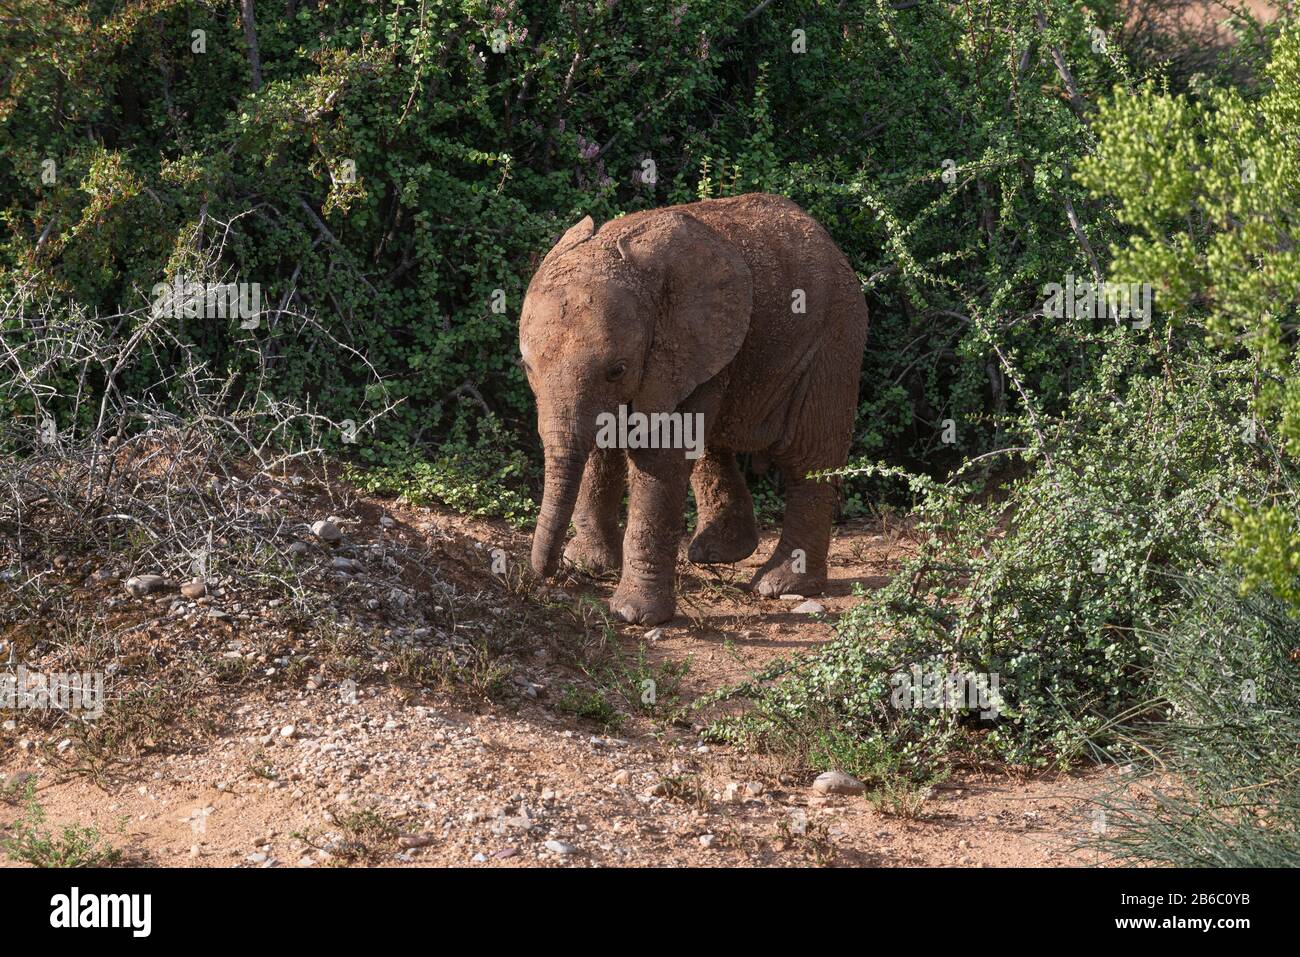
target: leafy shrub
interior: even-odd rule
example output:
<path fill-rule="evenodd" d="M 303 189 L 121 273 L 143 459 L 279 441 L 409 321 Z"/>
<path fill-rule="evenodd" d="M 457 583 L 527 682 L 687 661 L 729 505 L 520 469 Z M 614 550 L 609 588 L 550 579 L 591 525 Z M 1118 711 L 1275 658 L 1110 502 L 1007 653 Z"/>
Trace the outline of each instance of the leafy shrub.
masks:
<path fill-rule="evenodd" d="M 1281 478 L 1293 477 L 1300 457 L 1300 371 L 1293 330 L 1300 319 L 1300 258 L 1297 210 L 1300 206 L 1300 28 L 1283 28 L 1260 78 L 1243 89 L 1202 84 L 1189 94 L 1173 95 L 1150 85 L 1130 92 L 1119 90 L 1101 109 L 1099 147 L 1079 164 L 1079 178 L 1097 194 L 1113 197 L 1116 215 L 1133 233 L 1116 249 L 1111 273 L 1119 280 L 1153 283 L 1169 320 L 1204 323 L 1213 341 L 1229 355 L 1246 354 L 1253 366 L 1252 406 L 1239 429 L 1272 460 L 1266 464 Z M 1295 587 L 1298 501 L 1291 481 L 1270 485 L 1267 499 L 1225 502 L 1235 534 L 1224 555 L 1242 571 L 1243 588 L 1267 587 L 1293 602 L 1300 596 Z"/>
<path fill-rule="evenodd" d="M 11 859 L 43 868 L 106 867 L 120 863 L 123 852 L 106 843 L 98 828 L 67 824 L 57 834 L 45 828 L 46 812 L 35 796 L 35 784 L 29 781 L 25 793 L 27 808 L 25 815 L 11 826 L 11 836 L 0 842 L 0 847 Z"/>
<path fill-rule="evenodd" d="M 239 22 L 226 8 L 169 0 L 125 7 L 102 0 L 53 5 L 21 0 L 0 29 L 0 52 L 15 68 L 0 106 L 0 283 L 36 280 L 63 304 L 106 315 L 145 299 L 154 285 L 193 270 L 196 253 L 221 238 L 231 279 L 259 283 L 267 303 L 316 315 L 329 335 L 372 362 L 383 388 L 358 364 L 305 346 L 291 326 L 270 320 L 250 333 L 230 322 L 188 319 L 174 329 L 176 343 L 118 384 L 129 393 L 148 391 L 184 350 L 237 380 L 269 368 L 268 394 L 303 400 L 332 422 L 365 422 L 354 445 L 332 437 L 359 464 L 408 472 L 410 485 L 475 510 L 519 511 L 513 449 L 537 459 L 529 392 L 515 363 L 517 314 L 532 266 L 551 241 L 586 212 L 601 220 L 635 210 L 758 189 L 791 195 L 829 228 L 862 277 L 874 312 L 856 451 L 930 469 L 997 446 L 1000 414 L 1019 401 L 989 343 L 994 329 L 1044 403 L 1062 403 L 1094 357 L 1075 354 L 1050 330 L 1026 321 L 1042 284 L 1088 264 L 1066 221 L 1072 203 L 1095 244 L 1111 228 L 1065 171 L 1090 134 L 1074 109 L 1122 76 L 1118 55 L 1093 53 L 1093 30 L 1120 22 L 1072 0 L 1049 0 L 1041 22 L 1016 0 L 956 5 L 803 0 L 777 7 L 739 0 L 703 5 L 564 2 L 524 12 L 516 2 L 264 5 L 256 20 L 257 74 Z M 955 445 L 938 439 L 947 419 L 959 424 Z M 872 499 L 889 486 L 876 482 L 850 494 Z M 1073 64 L 1070 91 L 1051 54 Z M 49 402 L 56 407 L 79 384 L 71 378 Z M 15 323 L 6 339 L 40 334 Z M 411 471 L 413 455 L 435 464 Z M 390 402 L 396 414 L 369 421 Z"/>
<path fill-rule="evenodd" d="M 1257 448 L 1242 440 L 1236 422 L 1248 404 L 1250 365 L 1225 363 L 1206 349 L 1185 345 L 1178 378 L 1170 382 L 1161 367 L 1169 357 L 1160 341 L 1135 339 L 1123 330 L 1106 336 L 1108 359 L 1096 382 L 1078 392 L 1068 413 L 1049 430 L 1034 436 L 1022 455 L 1036 467 L 1006 488 L 1004 497 L 978 505 L 968 498 L 977 485 L 959 479 L 944 485 L 912 475 L 924 542 L 891 582 L 842 616 L 834 642 L 790 664 L 732 692 L 753 699 L 752 712 L 717 724 L 714 733 L 724 738 L 802 752 L 814 767 L 842 766 L 855 747 L 866 757 L 849 760 L 862 770 L 886 753 L 903 763 L 895 770 L 921 779 L 964 757 L 1035 766 L 1064 765 L 1115 737 L 1116 722 L 1151 707 L 1151 655 L 1143 634 L 1171 623 L 1177 590 L 1169 574 L 1202 567 L 1217 557 L 1215 517 L 1223 500 L 1262 487 Z M 925 673 L 997 676 L 1001 702 L 996 717 L 980 716 L 988 707 L 910 708 L 897 706 L 895 683 L 915 666 Z"/>

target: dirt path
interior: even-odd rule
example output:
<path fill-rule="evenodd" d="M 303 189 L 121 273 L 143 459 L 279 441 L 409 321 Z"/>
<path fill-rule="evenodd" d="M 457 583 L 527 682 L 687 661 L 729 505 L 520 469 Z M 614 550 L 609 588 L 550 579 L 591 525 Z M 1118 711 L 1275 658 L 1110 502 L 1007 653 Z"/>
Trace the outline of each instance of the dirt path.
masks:
<path fill-rule="evenodd" d="M 561 650 L 572 639 L 563 634 L 526 636 L 510 677 L 518 693 L 472 709 L 461 695 L 411 692 L 382 682 L 363 684 L 354 699 L 311 683 L 223 693 L 224 720 L 211 738 L 168 754 L 145 754 L 94 782 L 53 742 L 22 737 L 21 727 L 0 735 L 0 779 L 33 779 L 50 824 L 94 825 L 135 864 L 192 866 L 315 866 L 333 864 L 518 866 L 525 865 L 737 866 L 859 865 L 997 866 L 1093 864 L 1071 848 L 1088 830 L 1088 796 L 1104 786 L 1104 776 L 962 777 L 937 788 L 917 819 L 886 815 L 862 797 L 821 796 L 808 787 L 807 778 L 772 758 L 701 743 L 697 727 L 629 721 L 612 734 L 563 705 L 578 678 Z M 794 613 L 794 604 L 758 600 L 740 588 L 774 545 L 771 534 L 745 565 L 710 571 L 682 566 L 680 616 L 659 631 L 623 627 L 615 640 L 629 653 L 643 646 L 652 667 L 690 661 L 680 692 L 686 700 L 741 679 L 773 659 L 828 640 L 833 618 L 854 604 L 853 588 L 883 585 L 910 544 L 906 527 L 843 525 L 834 539 L 825 619 Z M 353 503 L 357 528 L 387 523 L 474 556 L 499 548 L 513 556 L 527 556 L 527 537 L 499 524 L 371 499 Z M 11 837 L 24 809 L 12 799 L 0 803 L 0 823 Z M 572 581 L 566 591 L 608 596 L 611 584 Z"/>

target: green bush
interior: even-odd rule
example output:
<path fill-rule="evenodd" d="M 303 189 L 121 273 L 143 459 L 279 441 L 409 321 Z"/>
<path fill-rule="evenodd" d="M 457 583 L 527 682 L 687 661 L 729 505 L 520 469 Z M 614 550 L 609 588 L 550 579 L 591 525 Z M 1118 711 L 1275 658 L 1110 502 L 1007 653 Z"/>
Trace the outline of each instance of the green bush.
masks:
<path fill-rule="evenodd" d="M 1112 274 L 1119 281 L 1150 281 L 1169 321 L 1201 323 L 1227 355 L 1248 355 L 1253 370 L 1252 405 L 1239 427 L 1245 440 L 1258 444 L 1278 478 L 1294 477 L 1300 456 L 1300 368 L 1294 333 L 1300 314 L 1300 29 L 1282 29 L 1260 76 L 1240 89 L 1201 84 L 1188 94 L 1172 95 L 1151 85 L 1131 92 L 1120 90 L 1100 109 L 1098 149 L 1080 163 L 1080 180 L 1097 195 L 1112 198 L 1116 215 L 1132 232 L 1114 251 Z M 1290 481 L 1270 484 L 1266 498 L 1224 502 L 1235 533 L 1224 555 L 1244 573 L 1243 588 L 1265 587 L 1295 603 L 1300 597 L 1296 587 L 1299 500 Z"/>
<path fill-rule="evenodd" d="M 816 766 L 843 766 L 846 734 L 866 756 L 889 753 L 901 771 L 921 779 L 963 760 L 993 760 L 1027 766 L 1064 765 L 1114 742 L 1120 722 L 1153 708 L 1150 649 L 1142 636 L 1171 623 L 1178 601 L 1174 575 L 1213 564 L 1224 527 L 1215 524 L 1221 503 L 1239 494 L 1259 494 L 1266 481 L 1257 446 L 1243 441 L 1237 423 L 1250 402 L 1250 363 L 1229 363 L 1204 346 L 1181 344 L 1176 379 L 1165 376 L 1172 354 L 1161 340 L 1124 329 L 1103 336 L 1107 361 L 1058 422 L 1044 422 L 1021 455 L 1035 467 L 982 505 L 969 498 L 983 483 L 958 476 L 946 485 L 911 475 L 922 543 L 896 576 L 842 617 L 833 642 L 730 693 L 751 699 L 752 710 L 715 726 L 717 736 L 758 746 L 796 751 Z M 996 676 L 1001 700 L 996 717 L 980 717 L 984 707 L 898 708 L 894 683 L 915 666 L 927 673 Z"/>
<path fill-rule="evenodd" d="M 183 350 L 251 385 L 268 366 L 275 394 L 303 399 L 332 421 L 366 422 L 353 445 L 335 434 L 335 448 L 361 465 L 405 469 L 414 456 L 435 462 L 417 482 L 437 494 L 490 507 L 502 455 L 538 455 L 529 391 L 515 362 L 517 316 L 530 270 L 551 241 L 586 212 L 602 220 L 628 211 L 757 189 L 789 194 L 826 224 L 862 277 L 873 309 L 856 452 L 925 469 L 944 469 L 1001 441 L 1001 417 L 1020 401 L 990 345 L 994 333 L 1042 402 L 1061 406 L 1096 356 L 1076 353 L 1052 329 L 1027 321 L 1042 285 L 1088 264 L 1066 221 L 1071 202 L 1096 245 L 1112 229 L 1065 172 L 1091 134 L 1072 108 L 1048 47 L 1069 60 L 1080 98 L 1095 96 L 1122 76 L 1119 55 L 1093 53 L 1095 20 L 1081 2 L 1050 0 L 1043 27 L 1015 0 L 969 5 L 810 1 L 760 7 L 747 0 L 701 5 L 566 2 L 526 11 L 514 2 L 261 5 L 256 25 L 261 80 L 255 80 L 236 9 L 169 0 L 127 7 L 105 0 L 54 5 L 22 0 L 0 26 L 0 53 L 14 68 L 0 112 L 0 282 L 36 280 L 62 301 L 107 318 L 146 299 L 153 285 L 197 268 L 203 249 L 223 240 L 230 278 L 260 283 L 265 301 L 287 313 L 250 332 L 229 321 L 181 320 L 173 351 L 161 350 L 119 383 L 127 394 L 151 390 Z M 297 312 L 372 363 L 385 388 L 356 360 L 319 347 Z M 66 427 L 59 401 L 83 383 L 55 379 L 49 407 Z M 466 462 L 483 481 L 460 491 Z M 889 487 L 876 483 L 852 491 L 870 500 Z M 957 442 L 941 442 L 944 421 L 956 422 Z M 507 490 L 498 511 L 514 513 L 518 500 Z M 39 334 L 12 324 L 6 338 Z"/>

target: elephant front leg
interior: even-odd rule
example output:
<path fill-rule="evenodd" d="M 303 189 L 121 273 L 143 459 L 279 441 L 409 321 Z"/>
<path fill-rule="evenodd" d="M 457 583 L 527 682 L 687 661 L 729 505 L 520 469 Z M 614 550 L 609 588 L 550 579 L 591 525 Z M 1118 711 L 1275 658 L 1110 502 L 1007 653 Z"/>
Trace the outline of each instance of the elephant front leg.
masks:
<path fill-rule="evenodd" d="M 630 491 L 628 521 L 623 546 L 624 558 L 620 582 L 610 602 L 611 611 L 625 621 L 647 625 L 660 624 L 671 619 L 675 611 L 675 581 L 676 561 L 683 523 L 690 464 L 680 449 L 635 450 L 628 454 Z"/>
<path fill-rule="evenodd" d="M 627 482 L 626 453 L 620 449 L 598 449 L 590 455 L 584 470 L 573 520 L 577 535 L 565 547 L 564 556 L 567 561 L 597 575 L 616 571 L 622 565 L 622 546 L 619 513 Z"/>

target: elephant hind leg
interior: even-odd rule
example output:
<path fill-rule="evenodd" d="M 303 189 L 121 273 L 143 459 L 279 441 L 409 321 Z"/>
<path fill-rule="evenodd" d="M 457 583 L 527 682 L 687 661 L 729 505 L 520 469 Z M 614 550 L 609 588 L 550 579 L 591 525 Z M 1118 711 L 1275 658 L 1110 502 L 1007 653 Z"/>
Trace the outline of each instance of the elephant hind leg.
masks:
<path fill-rule="evenodd" d="M 781 535 L 774 553 L 756 573 L 751 583 L 751 589 L 766 597 L 777 597 L 783 594 L 817 595 L 823 592 L 827 579 L 827 560 L 832 524 L 839 491 L 834 483 L 805 479 L 807 470 L 783 469 L 787 476 L 786 505 Z"/>
<path fill-rule="evenodd" d="M 741 561 L 757 550 L 758 534 L 752 498 L 732 450 L 709 447 L 695 465 L 691 477 L 698 513 L 696 532 L 688 548 L 688 560 L 696 564 L 732 563 Z"/>
<path fill-rule="evenodd" d="M 627 462 L 624 450 L 596 448 L 585 465 L 573 518 L 576 534 L 565 548 L 564 556 L 567 561 L 597 575 L 618 571 L 622 564 L 622 532 L 620 526 L 620 510 L 627 483 Z"/>

